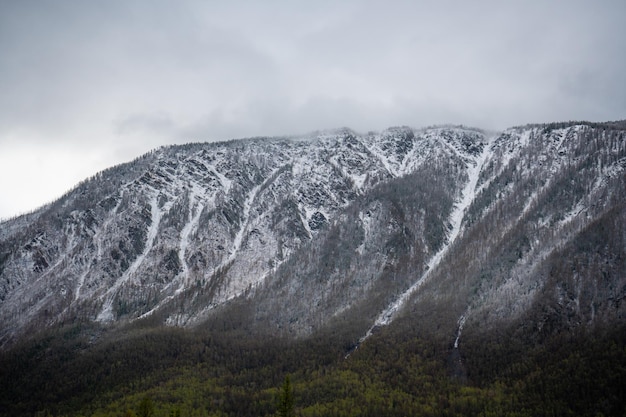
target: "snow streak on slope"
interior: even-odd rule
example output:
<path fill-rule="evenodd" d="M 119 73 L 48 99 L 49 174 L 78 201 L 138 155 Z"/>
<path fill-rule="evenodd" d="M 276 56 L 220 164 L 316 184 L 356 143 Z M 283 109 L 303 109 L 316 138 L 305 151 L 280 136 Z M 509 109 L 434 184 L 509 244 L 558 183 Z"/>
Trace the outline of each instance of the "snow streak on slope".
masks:
<path fill-rule="evenodd" d="M 242 246 L 244 234 L 247 228 L 250 218 L 250 213 L 253 203 L 261 189 L 265 187 L 270 182 L 275 178 L 275 174 L 281 169 L 279 168 L 270 173 L 266 180 L 254 187 L 249 194 L 244 202 L 243 212 L 241 226 L 237 232 L 233 242 L 232 248 L 229 255 L 215 271 L 219 271 L 234 261 Z"/>
<path fill-rule="evenodd" d="M 457 334 L 454 343 L 454 349 L 458 349 L 461 335 L 464 326 L 467 318 L 467 317 L 466 313 L 459 318 L 458 323 Z"/>
<path fill-rule="evenodd" d="M 180 279 L 180 285 L 176 292 L 178 294 L 184 290 L 189 280 L 189 269 L 186 257 L 187 250 L 191 242 L 190 238 L 195 230 L 197 230 L 200 216 L 204 208 L 203 204 L 199 203 L 195 208 L 195 214 L 193 214 L 193 204 L 196 196 L 192 193 L 190 199 L 188 217 L 189 215 L 189 220 L 185 225 L 180 234 L 179 254 L 182 270 L 179 275 Z"/>
<path fill-rule="evenodd" d="M 79 300 L 81 294 L 81 290 L 84 284 L 86 278 L 89 273 L 89 266 L 87 266 L 85 270 L 80 276 L 78 280 L 78 283 L 75 292 L 74 300 L 75 302 Z"/>
<path fill-rule="evenodd" d="M 374 324 L 358 342 L 361 343 L 368 338 L 377 327 L 384 326 L 392 322 L 396 315 L 407 302 L 414 293 L 425 283 L 433 271 L 440 263 L 451 247 L 461 234 L 462 228 L 462 222 L 465 212 L 473 201 L 476 195 L 476 187 L 482 167 L 491 154 L 490 146 L 491 140 L 489 140 L 484 145 L 480 154 L 472 161 L 468 165 L 468 181 L 462 191 L 460 200 L 456 202 L 455 206 L 449 218 L 449 223 L 452 225 L 447 241 L 443 246 L 429 261 L 425 272 L 421 275 L 417 281 L 402 294 L 378 316 Z"/>
<path fill-rule="evenodd" d="M 146 257 L 153 246 L 154 241 L 157 235 L 161 217 L 162 214 L 158 206 L 158 197 L 159 193 L 155 192 L 151 202 L 151 223 L 148 230 L 145 247 L 142 254 L 137 257 L 125 272 L 104 295 L 106 300 L 101 311 L 95 320 L 102 322 L 113 320 L 113 312 L 112 308 L 115 295 L 121 286 L 131 279 Z"/>
<path fill-rule="evenodd" d="M 397 175 L 397 171 L 390 165 L 388 160 L 386 156 L 378 149 L 374 146 L 372 146 L 369 150 L 371 154 L 375 156 L 380 162 L 388 173 L 394 177 L 398 176 Z"/>
<path fill-rule="evenodd" d="M 102 258 L 104 250 L 103 248 L 104 244 L 103 239 L 101 235 L 105 234 L 118 211 L 119 208 L 122 201 L 122 196 L 123 192 L 122 189 L 119 193 L 116 203 L 109 215 L 103 224 L 95 233 L 93 237 L 97 249 L 96 254 L 92 254 L 91 261 L 100 261 Z M 75 291 L 74 302 L 77 302 L 81 297 L 81 292 L 86 279 L 90 272 L 90 265 L 86 264 L 85 268 L 79 277 Z"/>
<path fill-rule="evenodd" d="M 192 242 L 191 238 L 193 234 L 198 228 L 200 215 L 204 209 L 204 204 L 198 203 L 195 207 L 195 215 L 194 212 L 194 202 L 196 199 L 196 194 L 192 191 L 189 197 L 189 209 L 188 216 L 189 220 L 180 232 L 179 251 L 179 259 L 181 263 L 181 267 L 182 271 L 178 274 L 168 287 L 179 281 L 179 285 L 174 294 L 166 297 L 153 308 L 139 317 L 141 319 L 151 315 L 176 296 L 182 293 L 188 285 L 190 281 L 189 268 L 186 258 L 187 249 Z"/>

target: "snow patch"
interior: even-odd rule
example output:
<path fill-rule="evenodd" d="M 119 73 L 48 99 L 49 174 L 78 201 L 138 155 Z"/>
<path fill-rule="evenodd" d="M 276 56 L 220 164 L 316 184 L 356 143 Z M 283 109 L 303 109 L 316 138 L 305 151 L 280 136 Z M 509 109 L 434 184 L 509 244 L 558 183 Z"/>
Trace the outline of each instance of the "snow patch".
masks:
<path fill-rule="evenodd" d="M 579 214 L 583 212 L 586 208 L 582 203 L 582 201 L 579 201 L 573 209 L 565 215 L 563 219 L 559 222 L 559 227 L 563 227 L 565 225 L 569 223 L 576 218 Z"/>
<path fill-rule="evenodd" d="M 458 321 L 458 325 L 456 337 L 454 343 L 454 349 L 458 349 L 461 336 L 463 328 L 467 318 L 466 314 L 462 315 L 461 315 Z"/>
<path fill-rule="evenodd" d="M 391 165 L 388 159 L 377 146 L 372 146 L 368 149 L 373 156 L 374 156 L 380 161 L 384 168 L 391 176 L 395 177 L 399 176 L 397 170 L 393 167 Z"/>
<path fill-rule="evenodd" d="M 364 230 L 364 236 L 363 241 L 356 249 L 357 253 L 362 256 L 364 253 L 366 243 L 370 237 L 371 233 L 371 225 L 372 221 L 371 217 L 371 213 L 367 213 L 359 212 L 359 217 L 362 226 Z"/>

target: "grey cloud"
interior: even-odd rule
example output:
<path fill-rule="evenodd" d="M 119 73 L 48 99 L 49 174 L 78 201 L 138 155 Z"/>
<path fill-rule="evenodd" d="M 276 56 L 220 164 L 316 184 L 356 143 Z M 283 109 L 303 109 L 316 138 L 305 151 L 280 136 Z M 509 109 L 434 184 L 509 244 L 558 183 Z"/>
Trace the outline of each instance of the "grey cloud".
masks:
<path fill-rule="evenodd" d="M 157 133 L 167 136 L 173 134 L 178 128 L 175 123 L 169 115 L 162 113 L 156 114 L 135 114 L 114 122 L 115 133 L 121 136 L 131 135 L 129 134 L 144 133 L 152 134 Z"/>
<path fill-rule="evenodd" d="M 572 0 L 508 2 L 488 0 L 474 2 L 443 0 L 377 2 L 364 0 L 301 2 L 271 1 L 266 2 L 142 1 L 85 2 L 41 0 L 0 3 L 0 152 L 10 152 L 16 144 L 32 143 L 44 154 L 51 149 L 101 149 L 102 154 L 116 154 L 110 164 L 121 162 L 159 145 L 194 140 L 215 140 L 263 135 L 297 134 L 315 130 L 347 126 L 359 131 L 378 130 L 397 124 L 420 126 L 441 123 L 459 123 L 496 129 L 518 124 L 580 118 L 602 120 L 626 117 L 626 28 L 622 20 L 626 13 L 626 2 L 619 0 Z"/>

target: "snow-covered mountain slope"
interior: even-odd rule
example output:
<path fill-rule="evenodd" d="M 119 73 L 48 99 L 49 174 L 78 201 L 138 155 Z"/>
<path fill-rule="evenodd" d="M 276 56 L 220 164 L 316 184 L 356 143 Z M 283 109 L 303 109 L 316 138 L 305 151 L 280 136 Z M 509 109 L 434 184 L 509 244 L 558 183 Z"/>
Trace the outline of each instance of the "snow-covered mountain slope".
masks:
<path fill-rule="evenodd" d="M 49 325 L 78 317 L 105 322 L 135 318 L 155 312 L 168 304 L 185 305 L 200 297 L 202 304 L 172 313 L 168 322 L 181 324 L 257 286 L 305 243 L 313 239 L 351 203 L 379 183 L 411 172 L 431 158 L 449 159 L 457 156 L 453 151 L 467 135 L 480 140 L 480 132 L 440 129 L 443 135 L 396 127 L 377 135 L 359 136 L 347 130 L 320 134 L 309 138 L 283 139 L 270 138 L 214 144 L 196 144 L 159 149 L 130 164 L 111 169 L 83 183 L 63 198 L 28 218 L 20 218 L 4 223 L 0 234 L 2 253 L 0 299 L 0 319 L 7 334 L 35 324 Z"/>
<path fill-rule="evenodd" d="M 487 332 L 500 325 L 517 321 L 528 331 L 548 328 L 605 325 L 626 319 L 626 233 L 626 135 L 625 124 L 597 125 L 572 123 L 509 129 L 497 137 L 491 146 L 491 154 L 484 164 L 479 177 L 473 200 L 464 212 L 464 229 L 426 283 L 412 299 L 410 308 L 416 320 L 421 320 L 435 326 L 449 326 L 450 339 L 458 347 L 462 342 L 461 331 Z"/>
<path fill-rule="evenodd" d="M 79 320 L 113 325 L 148 317 L 172 325 L 196 325 L 220 314 L 232 314 L 233 300 L 247 307 L 238 313 L 260 331 L 308 334 L 324 326 L 348 320 L 367 334 L 410 308 L 426 315 L 419 303 L 440 300 L 429 311 L 446 311 L 439 319 L 467 326 L 527 312 L 551 280 L 541 275 L 550 259 L 608 213 L 624 213 L 625 134 L 621 125 L 564 124 L 510 129 L 496 136 L 475 129 L 444 127 L 417 130 L 403 127 L 361 135 L 346 129 L 296 138 L 265 138 L 167 147 L 156 150 L 130 163 L 110 169 L 82 183 L 58 201 L 31 214 L 0 224 L 0 339 L 3 343 L 28 332 Z M 604 283 L 596 291 L 594 314 L 609 311 Z M 623 277 L 610 278 L 611 285 L 621 285 Z"/>

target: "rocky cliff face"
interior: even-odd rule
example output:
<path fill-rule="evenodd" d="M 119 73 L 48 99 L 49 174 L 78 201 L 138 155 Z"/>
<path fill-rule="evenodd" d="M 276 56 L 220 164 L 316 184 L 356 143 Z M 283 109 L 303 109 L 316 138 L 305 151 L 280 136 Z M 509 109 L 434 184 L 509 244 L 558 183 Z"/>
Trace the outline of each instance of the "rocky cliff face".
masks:
<path fill-rule="evenodd" d="M 538 325 L 555 322 L 568 325 L 597 320 L 623 319 L 626 282 L 623 271 L 626 250 L 625 203 L 626 134 L 624 124 L 574 124 L 517 127 L 496 135 L 455 126 L 426 129 L 395 128 L 365 135 L 343 130 L 297 138 L 263 138 L 208 144 L 194 144 L 162 148 L 91 178 L 51 205 L 0 225 L 0 340 L 4 343 L 28 332 L 76 320 L 94 321 L 112 325 L 149 317 L 171 325 L 190 326 L 226 313 L 233 301 L 246 306 L 244 318 L 260 330 L 303 335 L 344 319 L 357 324 L 365 336 L 407 310 L 459 330 L 457 323 L 481 326 L 530 314 Z"/>

